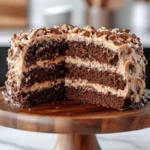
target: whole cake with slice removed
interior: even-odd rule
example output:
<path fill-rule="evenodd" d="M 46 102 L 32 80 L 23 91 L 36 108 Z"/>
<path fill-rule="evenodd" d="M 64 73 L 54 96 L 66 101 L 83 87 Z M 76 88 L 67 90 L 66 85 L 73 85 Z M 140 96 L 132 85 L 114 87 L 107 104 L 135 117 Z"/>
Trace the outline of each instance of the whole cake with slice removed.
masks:
<path fill-rule="evenodd" d="M 60 26 L 55 26 L 49 29 L 44 28 L 36 29 L 38 30 L 33 29 L 28 33 L 21 32 L 20 34 L 14 34 L 14 35 L 11 41 L 11 48 L 9 49 L 7 61 L 8 61 L 8 69 L 6 85 L 6 92 L 3 93 L 4 99 L 13 103 L 19 106 L 27 107 L 39 104 L 66 99 L 78 101 L 82 101 L 84 103 L 88 103 L 100 105 L 110 108 L 122 110 L 128 108 L 139 108 L 145 105 L 146 101 L 145 94 L 145 67 L 147 62 L 143 53 L 143 49 L 139 38 L 128 29 L 109 29 L 102 27 L 97 30 L 94 27 L 88 26 L 81 28 L 70 25 L 64 25 Z"/>

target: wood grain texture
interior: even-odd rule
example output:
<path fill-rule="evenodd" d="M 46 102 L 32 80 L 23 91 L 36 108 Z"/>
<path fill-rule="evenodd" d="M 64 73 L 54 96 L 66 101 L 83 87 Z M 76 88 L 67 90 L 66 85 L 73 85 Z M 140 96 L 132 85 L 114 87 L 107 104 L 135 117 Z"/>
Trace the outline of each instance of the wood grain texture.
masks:
<path fill-rule="evenodd" d="M 128 131 L 136 130 L 145 128 L 150 127 L 150 101 L 146 106 L 141 109 L 137 110 L 122 111 L 108 109 L 98 106 L 71 101 L 63 101 L 55 103 L 50 103 L 37 106 L 29 108 L 20 108 L 13 105 L 4 101 L 1 93 L 0 95 L 0 125 L 4 125 L 3 126 L 25 130 L 41 132 L 55 133 L 76 134 L 89 134 L 104 133 L 108 133 Z M 0 93 L 5 89 L 1 87 Z"/>
<path fill-rule="evenodd" d="M 56 150 L 101 150 L 95 135 L 78 135 L 74 134 L 76 135 L 68 134 L 60 134 L 58 137 L 55 148 L 53 149 Z"/>

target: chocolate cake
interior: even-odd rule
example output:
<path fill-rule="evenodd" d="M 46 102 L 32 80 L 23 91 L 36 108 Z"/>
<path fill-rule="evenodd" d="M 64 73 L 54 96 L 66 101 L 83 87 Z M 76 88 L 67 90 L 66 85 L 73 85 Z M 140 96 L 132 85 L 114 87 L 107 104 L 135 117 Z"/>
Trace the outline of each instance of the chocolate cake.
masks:
<path fill-rule="evenodd" d="M 33 105 L 66 99 L 78 101 L 85 103 L 97 104 L 106 107 L 115 109 L 138 108 L 142 107 L 147 102 L 144 96 L 145 90 L 145 67 L 147 62 L 143 53 L 142 45 L 139 38 L 128 29 L 109 29 L 102 27 L 97 30 L 94 27 L 88 26 L 81 28 L 70 25 L 63 25 L 61 26 L 55 26 L 49 29 L 44 28 L 36 29 L 38 30 L 33 29 L 28 33 L 21 32 L 20 34 L 14 34 L 14 35 L 11 41 L 11 48 L 9 49 L 7 61 L 8 61 L 8 69 L 6 85 L 7 92 L 3 93 L 4 99 L 19 106 L 28 107 Z"/>

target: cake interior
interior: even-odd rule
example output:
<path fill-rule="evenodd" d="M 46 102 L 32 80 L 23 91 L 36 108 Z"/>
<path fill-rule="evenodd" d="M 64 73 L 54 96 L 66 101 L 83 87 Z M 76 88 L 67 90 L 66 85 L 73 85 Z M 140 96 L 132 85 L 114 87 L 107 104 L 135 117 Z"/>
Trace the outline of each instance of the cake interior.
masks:
<path fill-rule="evenodd" d="M 23 77 L 21 83 L 22 91 L 22 102 L 23 106 L 30 106 L 42 103 L 59 100 L 68 99 L 90 103 L 94 104 L 98 104 L 116 109 L 122 108 L 130 104 L 130 100 L 125 100 L 124 96 L 122 92 L 126 86 L 126 82 L 122 75 L 116 72 L 115 68 L 118 64 L 119 58 L 118 53 L 107 48 L 103 45 L 96 45 L 93 43 L 88 44 L 84 41 L 77 41 L 51 40 L 44 40 L 42 41 L 38 41 L 34 44 L 29 47 L 24 57 L 25 65 L 25 69 L 23 73 Z"/>

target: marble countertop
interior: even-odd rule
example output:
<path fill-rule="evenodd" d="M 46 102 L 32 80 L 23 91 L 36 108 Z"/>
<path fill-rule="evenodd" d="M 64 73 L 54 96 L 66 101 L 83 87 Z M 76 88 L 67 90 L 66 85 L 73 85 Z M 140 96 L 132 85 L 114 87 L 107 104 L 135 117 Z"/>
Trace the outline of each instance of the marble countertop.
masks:
<path fill-rule="evenodd" d="M 40 133 L 34 132 L 24 131 L 8 128 L 0 126 L 0 150 L 51 150 L 53 149 L 57 138 L 57 134 Z M 148 128 L 143 130 L 128 132 L 121 133 L 107 134 L 102 134 L 97 135 L 97 137 L 102 149 L 105 150 L 150 150 L 150 128 Z"/>

